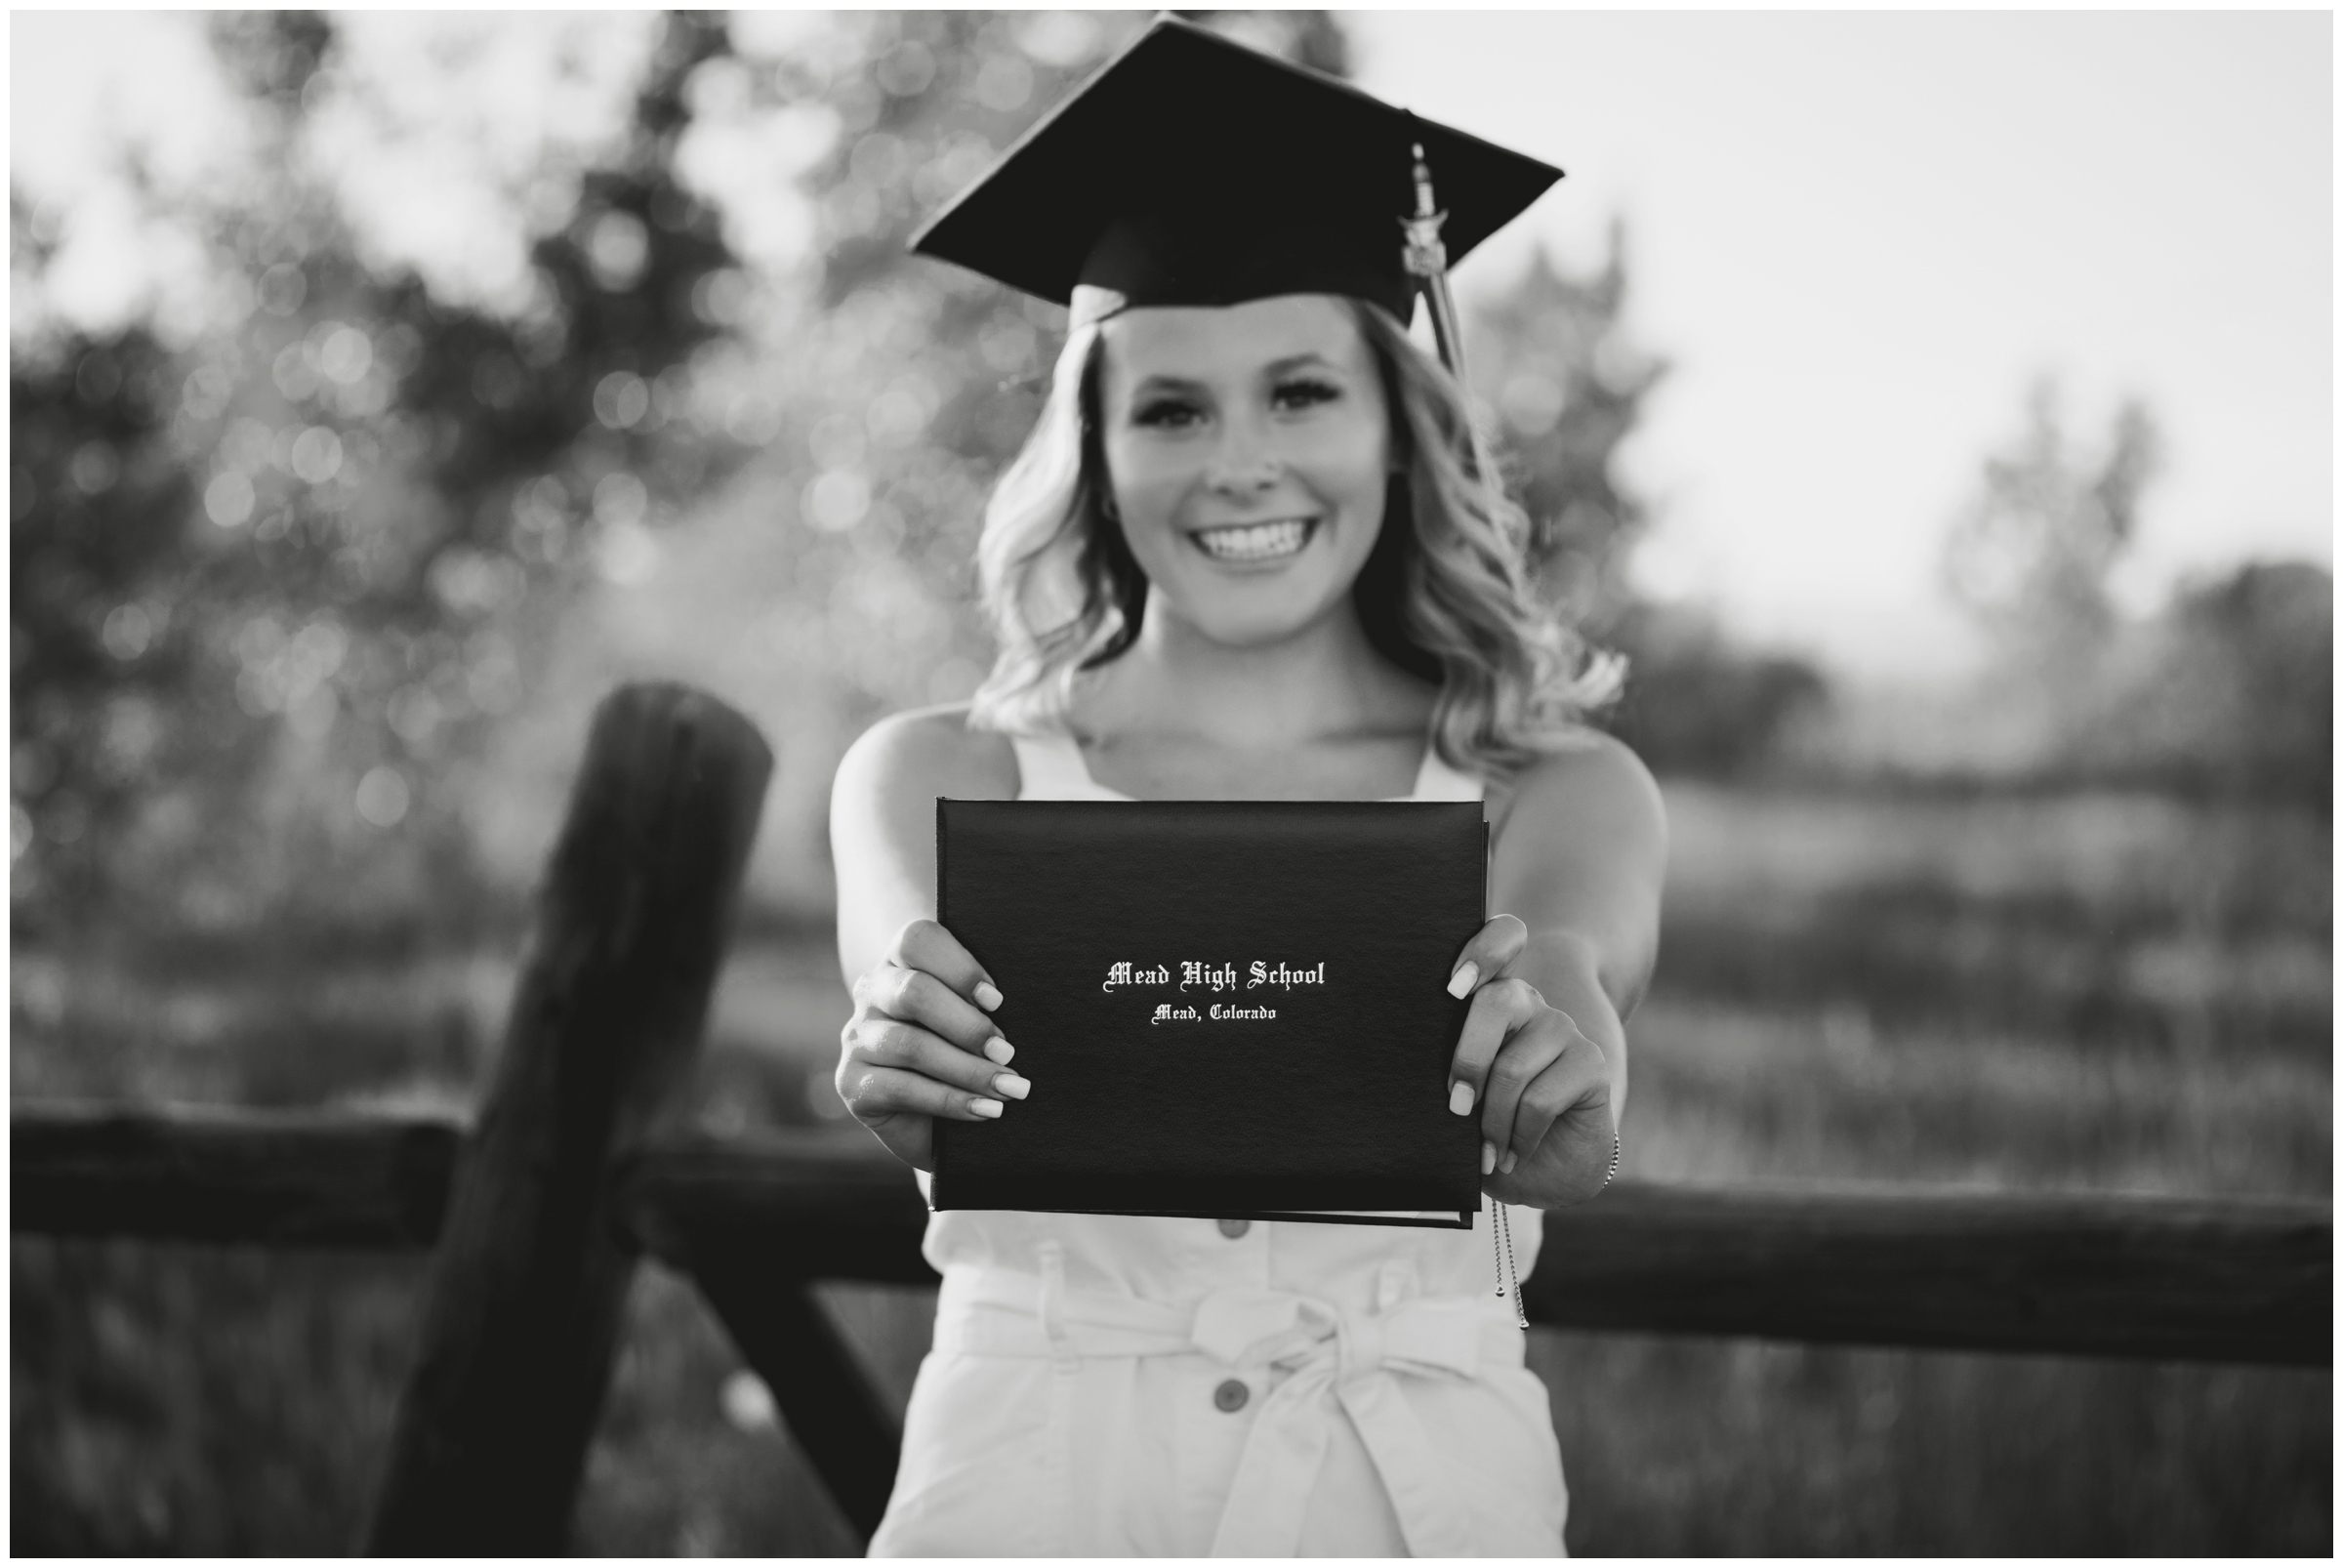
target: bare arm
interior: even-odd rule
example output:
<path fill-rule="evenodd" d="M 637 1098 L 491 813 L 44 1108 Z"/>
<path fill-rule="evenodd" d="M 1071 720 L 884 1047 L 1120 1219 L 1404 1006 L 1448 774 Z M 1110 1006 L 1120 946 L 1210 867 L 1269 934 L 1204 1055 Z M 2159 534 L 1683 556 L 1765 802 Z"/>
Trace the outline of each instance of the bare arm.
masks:
<path fill-rule="evenodd" d="M 966 729 L 964 709 L 943 709 L 898 716 L 873 726 L 843 759 L 832 791 L 832 843 L 838 885 L 840 957 L 856 1008 L 843 1034 L 837 1087 L 849 1111 L 900 1158 L 921 1170 L 931 1167 L 933 1120 L 998 1118 L 1032 1087 L 1008 1065 L 1014 1050 L 999 1037 L 988 1015 L 1001 997 L 974 959 L 934 919 L 934 802 L 939 795 L 965 799 L 1006 798 L 1017 789 L 1013 754 L 1005 740 Z"/>
<path fill-rule="evenodd" d="M 1493 836 L 1491 907 L 1519 917 L 1528 930 L 1524 951 L 1512 968 L 1600 1045 L 1613 1066 L 1615 1114 L 1624 1111 L 1627 1079 L 1624 1021 L 1641 1002 L 1656 962 L 1667 837 L 1662 798 L 1649 772 L 1625 746 L 1602 736 L 1586 752 L 1548 759 L 1519 779 Z"/>
<path fill-rule="evenodd" d="M 1554 1206 L 1599 1191 L 1627 1085 L 1625 1020 L 1641 998 L 1656 957 L 1666 838 L 1662 801 L 1648 772 L 1625 747 L 1600 736 L 1583 750 L 1548 758 L 1525 772 L 1499 805 L 1492 855 L 1491 899 L 1499 914 L 1465 951 L 1479 966 L 1477 992 L 1453 1075 L 1473 1091 L 1466 1104 L 1479 1111 L 1495 1169 L 1485 1186 L 1504 1200 Z"/>
<path fill-rule="evenodd" d="M 835 776 L 831 808 L 831 841 L 837 880 L 838 938 L 842 971 L 849 985 L 881 961 L 903 928 L 915 919 L 934 919 L 935 799 L 1009 799 L 1017 793 L 1018 778 L 1012 750 L 1003 737 L 966 730 L 963 705 L 897 715 L 874 725 L 849 748 Z"/>

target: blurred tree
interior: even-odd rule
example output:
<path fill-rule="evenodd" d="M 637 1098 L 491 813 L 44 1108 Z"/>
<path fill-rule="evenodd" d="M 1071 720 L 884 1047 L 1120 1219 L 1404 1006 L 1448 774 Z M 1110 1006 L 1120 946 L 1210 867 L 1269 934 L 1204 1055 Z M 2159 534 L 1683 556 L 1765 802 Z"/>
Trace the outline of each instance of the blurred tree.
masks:
<path fill-rule="evenodd" d="M 592 586 L 624 602 L 591 628 L 644 625 L 665 594 L 705 650 L 814 717 L 797 751 L 820 770 L 822 730 L 847 736 L 879 709 L 966 694 L 989 654 L 967 569 L 984 492 L 1028 427 L 1063 312 L 905 253 L 902 241 L 1069 86 L 1145 23 L 1138 14 L 760 14 L 664 19 L 617 144 L 522 170 L 514 192 L 532 235 L 518 280 L 499 294 L 395 260 L 351 205 L 353 173 L 379 173 L 383 78 L 350 53 L 348 22 L 285 12 L 215 18 L 216 55 L 254 111 L 253 176 L 229 189 L 148 193 L 185 208 L 210 247 L 219 309 L 193 332 L 20 341 L 15 362 L 15 913 L 20 929 L 108 910 L 107 887 L 144 886 L 155 923 L 240 926 L 276 908 L 465 912 L 482 757 L 537 695 L 537 650 Z M 1322 13 L 1214 13 L 1211 22 L 1327 68 L 1344 62 L 1340 28 Z M 715 580 L 667 571 L 666 523 L 716 516 L 730 493 L 734 551 Z M 455 73 L 492 39 L 459 18 L 433 23 L 423 65 Z M 11 240 L 19 276 L 40 284 L 42 225 L 17 203 Z"/>
<path fill-rule="evenodd" d="M 2055 765 L 2089 776 L 2111 776 L 2232 798 L 2279 801 L 2324 815 L 2331 810 L 2333 733 L 2332 576 L 2326 569 L 2307 562 L 2255 562 L 2180 589 L 2163 614 L 2131 637 L 2131 655 L 2090 694 L 2063 734 Z"/>
<path fill-rule="evenodd" d="M 1172 13 L 1183 19 L 1219 29 L 1249 46 L 1328 74 L 1348 78 L 1351 68 L 1348 39 L 1336 16 L 1325 11 L 1235 10 L 1228 11 L 1188 10 Z"/>
<path fill-rule="evenodd" d="M 1605 722 L 1657 772 L 1721 779 L 1745 777 L 1775 762 L 1793 725 L 1824 709 L 1830 696 L 1827 681 L 1810 662 L 1791 655 L 1762 652 L 1737 645 L 1708 614 L 1694 608 L 1642 601 L 1629 604 L 1615 623 L 1613 641 L 1630 657 L 1628 685 Z"/>
<path fill-rule="evenodd" d="M 2077 457 L 2065 435 L 2055 383 L 2044 379 L 2030 391 L 2025 434 L 1985 463 L 1980 492 L 1947 536 L 1944 558 L 1946 586 L 1994 638 L 1998 657 L 1984 679 L 1981 709 L 1999 737 L 1997 767 L 2048 778 L 2117 782 L 2297 805 L 2323 813 L 2331 807 L 2332 583 L 2326 569 L 2302 562 L 2248 562 L 2213 580 L 2182 585 L 2157 615 L 2127 621 L 2115 609 L 2106 580 L 2136 531 L 2142 498 L 2158 466 L 2161 440 L 2153 418 L 2137 401 L 2121 405 L 2095 462 Z"/>
<path fill-rule="evenodd" d="M 88 897 L 106 844 L 167 742 L 177 738 L 179 699 L 196 660 L 187 616 L 174 614 L 178 579 L 193 566 L 172 560 L 193 497 L 187 475 L 165 448 L 166 411 L 175 390 L 171 356 L 145 332 L 133 332 L 12 373 L 12 837 L 20 938 L 28 906 L 48 910 Z M 199 722 L 188 733 L 207 738 L 213 733 Z"/>
<path fill-rule="evenodd" d="M 1578 625 L 1598 638 L 1609 632 L 1633 599 L 1624 575 L 1634 542 L 1648 521 L 1648 510 L 1617 475 L 1618 450 L 1641 418 L 1645 398 L 1665 373 L 1666 362 L 1631 344 L 1622 320 L 1627 286 L 1624 225 L 1613 222 L 1605 262 L 1590 275 L 1576 278 L 1563 272 L 1541 245 L 1516 282 L 1482 299 L 1469 312 L 1467 362 L 1476 391 L 1493 410 L 1516 493 L 1533 519 L 1540 578 L 1550 600 Z"/>
<path fill-rule="evenodd" d="M 2307 562 L 2251 563 L 2213 583 L 2181 596 L 2172 618 L 2182 639 L 2204 647 L 2207 655 L 2188 662 L 2223 668 L 2230 690 L 2206 705 L 2225 719 L 2229 733 L 2222 754 L 2244 791 L 2274 795 L 2324 813 L 2331 810 L 2333 759 L 2333 580 L 2330 571 Z"/>
<path fill-rule="evenodd" d="M 21 344 L 12 363 L 13 910 L 18 930 L 75 924 L 123 876 L 174 895 L 138 906 L 163 922 L 240 923 L 288 898 L 360 919 L 382 874 L 409 896 L 436 887 L 444 915 L 465 909 L 464 767 L 482 727 L 519 701 L 532 636 L 590 570 L 620 580 L 640 567 L 653 527 L 738 458 L 722 420 L 720 377 L 695 375 L 722 329 L 704 285 L 732 263 L 709 209 L 673 178 L 684 80 L 727 44 L 719 24 L 671 18 L 643 71 L 627 135 L 603 163 L 584 169 L 531 249 L 523 308 L 508 315 L 435 296 L 411 270 L 368 266 L 304 135 L 340 90 L 333 26 L 305 13 L 218 16 L 213 43 L 227 75 L 256 105 L 265 164 L 281 172 L 196 206 L 226 306 L 185 348 L 167 349 L 145 325 L 111 340 Z M 20 272 L 40 267 L 36 232 L 12 201 L 12 243 Z"/>
<path fill-rule="evenodd" d="M 2032 662 L 2047 658 L 2071 665 L 2102 647 L 2116 620 L 2107 594 L 2107 576 L 2134 533 L 2141 496 L 2158 464 L 2159 435 L 2148 411 L 2136 401 L 2125 402 L 2116 415 L 2106 451 L 2095 466 L 2078 463 L 2066 440 L 2055 383 L 2045 378 L 2029 392 L 2026 432 L 2011 448 L 1987 457 L 1979 494 L 1953 525 L 1945 546 L 1944 576 L 1953 596 L 2016 655 Z"/>
<path fill-rule="evenodd" d="M 1624 226 L 1614 222 L 1602 266 L 1586 276 L 1570 276 L 1540 247 L 1515 282 L 1481 299 L 1471 311 L 1468 361 L 1476 392 L 1491 409 L 1509 479 L 1531 517 L 1541 587 L 1557 609 L 1590 637 L 1628 655 L 1628 681 L 1620 703 L 1601 720 L 1658 770 L 1714 776 L 1739 776 L 1770 761 L 1790 723 L 1828 700 L 1828 685 L 1811 663 L 1738 647 L 1709 616 L 1692 607 L 1653 603 L 1636 593 L 1627 574 L 1633 547 L 1651 521 L 1649 508 L 1619 473 L 1619 450 L 1642 419 L 1647 397 L 1667 372 L 1667 362 L 1633 344 L 1623 319 L 1628 284 Z"/>

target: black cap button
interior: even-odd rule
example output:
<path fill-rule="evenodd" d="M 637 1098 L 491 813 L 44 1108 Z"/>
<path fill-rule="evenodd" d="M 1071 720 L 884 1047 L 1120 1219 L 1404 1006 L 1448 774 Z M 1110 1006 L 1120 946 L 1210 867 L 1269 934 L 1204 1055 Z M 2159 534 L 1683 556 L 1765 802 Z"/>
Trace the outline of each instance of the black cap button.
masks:
<path fill-rule="evenodd" d="M 1249 1386 L 1241 1380 L 1231 1379 L 1220 1382 L 1213 1392 L 1213 1403 L 1218 1410 L 1224 1413 L 1234 1413 L 1240 1410 L 1248 1403 L 1250 1396 Z"/>
<path fill-rule="evenodd" d="M 1238 1218 L 1222 1218 L 1216 1221 L 1221 1234 L 1231 1240 L 1240 1239 L 1250 1231 L 1250 1221 Z"/>

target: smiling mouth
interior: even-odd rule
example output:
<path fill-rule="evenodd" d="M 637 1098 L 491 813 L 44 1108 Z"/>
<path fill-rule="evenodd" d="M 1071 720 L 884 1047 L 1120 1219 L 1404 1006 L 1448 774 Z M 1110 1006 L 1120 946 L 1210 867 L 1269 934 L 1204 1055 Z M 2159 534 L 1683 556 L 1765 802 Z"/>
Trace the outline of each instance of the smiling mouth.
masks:
<path fill-rule="evenodd" d="M 1276 560 L 1299 554 L 1314 534 L 1318 518 L 1282 519 L 1258 523 L 1213 527 L 1191 532 L 1188 537 L 1205 553 L 1216 560 L 1243 563 Z"/>

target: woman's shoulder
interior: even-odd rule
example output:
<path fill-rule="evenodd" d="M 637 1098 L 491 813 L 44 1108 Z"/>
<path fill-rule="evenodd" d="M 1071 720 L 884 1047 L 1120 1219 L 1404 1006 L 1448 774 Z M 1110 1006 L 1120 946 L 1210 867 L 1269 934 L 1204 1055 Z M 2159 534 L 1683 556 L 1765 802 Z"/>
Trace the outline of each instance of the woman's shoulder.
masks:
<path fill-rule="evenodd" d="M 938 795 L 958 799 L 1012 799 L 1019 793 L 1020 777 L 1012 744 L 1007 735 L 969 727 L 967 702 L 919 708 L 881 719 L 854 741 L 840 763 L 838 788 L 864 791 L 884 799 L 899 796 L 928 802 Z"/>
<path fill-rule="evenodd" d="M 1665 805 L 1657 781 L 1638 756 L 1618 738 L 1591 728 L 1582 728 L 1566 744 L 1541 755 L 1489 791 L 1494 837 L 1548 842 L 1591 837 L 1630 845 L 1649 845 L 1665 854 L 1666 836 Z"/>

